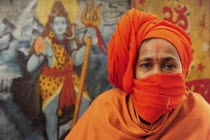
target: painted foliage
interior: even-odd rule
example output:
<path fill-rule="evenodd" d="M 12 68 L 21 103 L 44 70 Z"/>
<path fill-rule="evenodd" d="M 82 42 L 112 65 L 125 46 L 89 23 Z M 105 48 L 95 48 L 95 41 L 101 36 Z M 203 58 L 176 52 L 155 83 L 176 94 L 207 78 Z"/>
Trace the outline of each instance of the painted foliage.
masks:
<path fill-rule="evenodd" d="M 0 121 L 0 125 L 8 129 L 1 130 L 0 138 L 23 139 L 54 139 L 63 138 L 69 131 L 71 127 L 75 107 L 79 106 L 78 112 L 79 118 L 95 98 L 101 93 L 113 87 L 107 80 L 107 43 L 115 28 L 116 23 L 120 18 L 130 7 L 128 0 L 121 0 L 117 1 L 113 0 L 94 1 L 70 0 L 18 0 L 16 1 L 2 0 L 0 7 L 0 74 L 0 99 L 1 101 L 0 114 L 5 122 Z M 79 93 L 82 93 L 81 98 L 81 105 L 76 101 Z M 12 133 L 9 136 L 8 131 Z"/>
<path fill-rule="evenodd" d="M 187 85 L 192 91 L 200 93 L 210 104 L 210 46 L 210 18 L 209 14 L 210 10 L 210 1 L 208 0 L 164 0 L 153 1 L 151 0 L 132 0 L 132 6 L 140 10 L 155 13 L 161 18 L 171 22 L 179 26 L 187 32 L 190 36 L 192 40 L 193 46 L 193 59 L 190 72 L 189 72 L 187 80 Z"/>

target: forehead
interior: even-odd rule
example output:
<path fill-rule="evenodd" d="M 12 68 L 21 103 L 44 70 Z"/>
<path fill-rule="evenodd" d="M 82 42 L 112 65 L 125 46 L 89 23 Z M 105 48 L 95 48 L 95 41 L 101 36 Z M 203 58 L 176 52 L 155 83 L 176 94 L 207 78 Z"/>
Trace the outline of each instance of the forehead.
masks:
<path fill-rule="evenodd" d="M 62 16 L 57 16 L 54 18 L 54 22 L 65 21 L 66 21 L 66 18 Z"/>
<path fill-rule="evenodd" d="M 167 41 L 163 39 L 155 38 L 156 39 L 152 39 L 142 44 L 139 50 L 138 54 L 140 58 L 143 57 L 147 57 L 145 56 L 152 57 L 156 57 L 154 56 L 163 57 L 168 55 L 172 56 L 180 58 L 179 57 L 179 55 L 175 47 L 174 46 L 174 45 Z"/>

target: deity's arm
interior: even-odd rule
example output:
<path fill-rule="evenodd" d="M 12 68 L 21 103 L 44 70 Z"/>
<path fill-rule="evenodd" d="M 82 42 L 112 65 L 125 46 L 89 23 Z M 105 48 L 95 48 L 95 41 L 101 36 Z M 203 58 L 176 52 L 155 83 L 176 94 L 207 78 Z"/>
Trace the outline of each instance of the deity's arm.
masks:
<path fill-rule="evenodd" d="M 71 55 L 74 62 L 74 65 L 77 66 L 81 65 L 83 63 L 85 51 L 85 46 L 83 46 L 77 50 L 76 47 L 77 49 L 77 47 L 75 42 L 71 42 L 70 44 L 71 50 L 73 50 Z"/>
<path fill-rule="evenodd" d="M 34 45 L 34 52 L 29 59 L 27 63 L 27 69 L 29 72 L 33 72 L 39 68 L 43 62 L 47 53 L 47 49 L 46 49 L 48 45 L 49 44 L 45 43 L 44 39 L 42 37 L 38 37 L 35 42 Z"/>
<path fill-rule="evenodd" d="M 82 46 L 79 50 L 72 52 L 72 57 L 74 61 L 74 65 L 77 66 L 81 65 L 83 63 L 86 49 L 85 45 L 82 45 Z M 88 37 L 93 38 L 91 39 L 95 39 L 96 37 L 96 31 L 92 28 L 88 28 L 86 34 L 85 32 L 85 36 L 84 38 L 86 43 Z M 91 45 L 93 44 L 91 41 Z M 71 47 L 73 46 L 75 45 L 71 45 Z M 75 44 L 76 46 L 76 43 Z"/>
<path fill-rule="evenodd" d="M 40 68 L 40 66 L 42 63 L 44 59 L 44 57 L 45 56 L 41 55 L 32 54 L 32 55 L 29 59 L 27 63 L 27 70 L 30 72 L 34 72 L 39 66 Z"/>

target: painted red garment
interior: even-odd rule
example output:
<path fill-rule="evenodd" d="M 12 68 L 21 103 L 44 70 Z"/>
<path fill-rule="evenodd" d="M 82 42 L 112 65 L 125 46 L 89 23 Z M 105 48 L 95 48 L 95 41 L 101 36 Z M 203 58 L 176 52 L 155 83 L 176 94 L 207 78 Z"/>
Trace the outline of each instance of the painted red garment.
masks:
<path fill-rule="evenodd" d="M 157 105 L 162 103 L 162 100 L 156 96 L 150 96 L 152 89 L 153 91 L 154 87 L 150 85 L 146 85 L 148 86 L 147 90 L 144 89 L 144 93 L 140 88 L 136 89 L 132 89 L 134 88 L 133 80 L 134 82 L 134 69 L 139 48 L 142 41 L 149 38 L 160 38 L 168 41 L 174 45 L 179 54 L 181 61 L 183 78 L 187 75 L 191 62 L 191 57 L 192 53 L 191 46 L 191 42 L 190 38 L 185 31 L 178 26 L 164 20 L 160 20 L 154 15 L 150 13 L 141 12 L 135 9 L 131 9 L 126 15 L 122 17 L 118 23 L 115 31 L 109 42 L 108 47 L 108 65 L 109 81 L 117 87 L 125 91 L 129 94 L 133 94 L 134 100 L 134 105 L 136 110 L 140 117 L 149 122 L 152 123 L 158 119 L 162 115 L 172 110 L 166 110 L 167 102 L 163 106 L 157 106 Z M 182 99 L 178 95 L 188 92 L 184 89 L 183 93 L 175 92 L 177 95 L 172 98 L 168 89 L 164 89 L 164 93 L 167 93 L 167 99 L 178 101 L 177 104 L 181 103 Z M 185 82 L 181 81 L 178 82 L 171 80 L 171 85 L 169 85 L 169 89 L 174 89 L 174 85 L 179 84 L 180 86 L 185 88 Z M 142 99 L 144 98 L 148 98 L 149 95 L 150 99 L 157 102 L 155 107 L 154 103 Z M 150 82 L 154 79 L 150 78 L 148 82 Z M 169 80 L 174 77 L 168 77 L 168 81 Z M 161 87 L 157 84 L 155 88 Z M 161 79 L 157 79 L 157 82 L 161 81 Z M 136 86 L 139 82 L 135 82 Z M 144 86 L 138 85 L 144 88 Z M 160 92 L 155 94 L 161 94 Z M 175 108 L 176 106 L 171 107 Z M 139 83 L 140 84 L 144 83 Z"/>
<path fill-rule="evenodd" d="M 50 68 L 46 66 L 44 66 L 43 69 L 42 73 L 43 75 L 51 77 L 66 76 L 65 79 L 63 87 L 60 95 L 59 108 L 60 109 L 61 109 L 66 106 L 71 106 L 69 105 L 75 104 L 76 100 L 76 96 L 74 91 L 73 84 L 72 74 L 73 68 L 71 67 L 65 67 L 64 70 L 59 70 Z"/>

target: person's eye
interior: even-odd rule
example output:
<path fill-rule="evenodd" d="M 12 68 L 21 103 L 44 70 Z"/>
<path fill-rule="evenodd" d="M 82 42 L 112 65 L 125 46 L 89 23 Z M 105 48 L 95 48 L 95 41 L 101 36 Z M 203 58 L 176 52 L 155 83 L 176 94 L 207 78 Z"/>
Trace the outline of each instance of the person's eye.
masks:
<path fill-rule="evenodd" d="M 143 72 L 147 72 L 151 70 L 153 66 L 152 63 L 143 63 L 139 65 L 139 70 Z"/>
<path fill-rule="evenodd" d="M 141 66 L 139 67 L 144 68 L 149 68 L 153 65 L 150 63 L 144 63 L 139 65 Z"/>
<path fill-rule="evenodd" d="M 164 71 L 170 71 L 168 72 L 175 70 L 177 68 L 176 65 L 172 64 L 164 64 L 162 68 L 163 68 Z"/>

